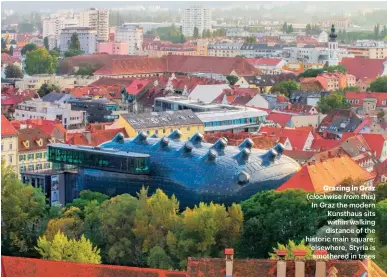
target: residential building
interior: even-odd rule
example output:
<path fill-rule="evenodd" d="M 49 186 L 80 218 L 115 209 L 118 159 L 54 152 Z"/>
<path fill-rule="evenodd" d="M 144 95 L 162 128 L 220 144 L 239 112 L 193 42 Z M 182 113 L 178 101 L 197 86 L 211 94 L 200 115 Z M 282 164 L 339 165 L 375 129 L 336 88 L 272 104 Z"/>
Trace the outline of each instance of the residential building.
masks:
<path fill-rule="evenodd" d="M 56 141 L 53 139 L 39 128 L 30 126 L 26 124 L 24 127 L 18 130 L 19 134 L 18 139 L 18 173 L 22 173 L 26 171 L 39 171 L 43 169 L 47 169 L 51 168 L 51 165 L 47 158 L 47 145 Z M 39 184 L 36 185 L 39 187 Z"/>
<path fill-rule="evenodd" d="M 245 30 L 242 28 L 229 28 L 231 29 L 227 29 L 226 34 L 227 37 L 247 37 L 251 36 L 251 33 L 246 30 Z"/>
<path fill-rule="evenodd" d="M 71 106 L 72 112 L 82 113 L 85 117 L 84 122 L 91 123 L 113 122 L 115 120 L 119 118 L 118 106 L 117 104 L 108 100 L 104 98 L 98 99 L 93 99 L 85 97 L 80 99 L 70 99 L 66 101 L 66 104 Z"/>
<path fill-rule="evenodd" d="M 28 127 L 31 128 L 37 128 L 43 131 L 44 132 L 56 141 L 61 142 L 65 142 L 66 135 L 67 131 L 64 127 L 60 121 L 49 120 L 41 119 L 29 119 L 25 120 L 16 120 L 11 122 L 11 123 L 16 130 L 24 129 Z"/>
<path fill-rule="evenodd" d="M 112 55 L 128 55 L 126 54 L 130 53 L 129 48 L 129 43 L 125 42 L 101 42 L 97 43 L 97 52 L 100 53 L 106 53 Z"/>
<path fill-rule="evenodd" d="M 278 58 L 282 57 L 283 47 L 285 46 L 278 44 L 276 44 L 271 46 L 266 43 L 244 43 L 241 47 L 240 51 L 240 55 L 242 55 L 248 58 L 261 58 L 265 57 L 270 58 Z"/>
<path fill-rule="evenodd" d="M 111 128 L 124 128 L 129 137 L 134 137 L 141 131 L 146 132 L 149 136 L 154 135 L 161 137 L 168 136 L 176 130 L 180 131 L 182 139 L 188 139 L 198 132 L 204 133 L 204 124 L 192 110 L 180 110 L 178 111 L 157 112 L 134 114 L 135 113 L 121 114 L 116 122 L 114 122 Z"/>
<path fill-rule="evenodd" d="M 160 57 L 170 55 L 177 55 L 192 56 L 196 56 L 198 55 L 197 50 L 197 46 L 193 45 L 185 44 L 171 44 L 167 43 L 169 44 L 161 44 L 156 47 L 153 49 L 146 51 L 150 57 Z"/>
<path fill-rule="evenodd" d="M 183 9 L 182 14 L 182 29 L 183 35 L 193 38 L 195 26 L 198 30 L 198 34 L 201 35 L 203 32 L 203 30 L 212 30 L 212 13 L 209 8 L 205 8 L 198 6 L 191 6 L 191 7 Z"/>
<path fill-rule="evenodd" d="M 287 189 L 301 189 L 305 191 L 319 193 L 327 193 L 329 192 L 323 188 L 330 187 L 335 187 L 341 184 L 345 179 L 350 178 L 363 181 L 365 185 L 372 186 L 372 183 L 374 176 L 368 172 L 359 165 L 356 162 L 346 155 L 336 157 L 327 159 L 323 161 L 317 161 L 314 163 L 305 164 L 300 171 L 293 175 L 290 179 L 277 189 L 277 191 L 283 191 Z"/>
<path fill-rule="evenodd" d="M 280 139 L 280 141 L 284 146 L 284 150 L 299 150 L 303 151 L 310 150 L 314 137 L 310 129 L 300 128 L 291 129 L 285 128 L 279 128 L 262 126 L 258 132 L 262 134 L 265 134 L 269 136 L 273 136 Z"/>
<path fill-rule="evenodd" d="M 5 70 L 8 65 L 14 65 L 22 69 L 22 63 L 20 59 L 12 56 L 7 53 L 1 53 L 1 78 L 6 79 Z"/>
<path fill-rule="evenodd" d="M 289 122 L 288 121 L 287 126 L 291 128 L 304 127 L 311 127 L 316 128 L 320 125 L 322 121 L 325 117 L 327 115 L 319 114 L 315 114 L 311 115 L 297 115 L 291 116 L 291 118 Z"/>
<path fill-rule="evenodd" d="M 370 114 L 375 113 L 382 110 L 387 111 L 387 93 L 377 92 L 346 92 L 345 95 L 346 101 L 351 104 L 351 106 L 355 108 L 357 112 L 364 114 Z"/>
<path fill-rule="evenodd" d="M 235 57 L 242 54 L 240 50 L 243 44 L 244 43 L 216 43 L 214 44 L 209 44 L 208 47 L 208 56 L 223 57 Z"/>
<path fill-rule="evenodd" d="M 59 41 L 60 49 L 61 53 L 64 53 L 69 50 L 69 43 L 73 34 L 77 33 L 80 43 L 80 50 L 81 50 L 86 54 L 92 54 L 96 52 L 97 38 L 97 32 L 94 28 L 90 27 L 70 27 L 72 28 L 68 28 L 62 29 L 60 34 Z"/>
<path fill-rule="evenodd" d="M 333 72 L 335 73 L 324 73 L 320 74 L 315 77 L 307 78 L 303 78 L 300 83 L 301 90 L 308 91 L 317 91 L 321 90 L 330 91 L 337 91 L 343 89 L 347 87 L 352 87 L 356 86 L 356 78 L 354 75 L 345 73 Z"/>
<path fill-rule="evenodd" d="M 206 40 L 200 39 L 198 40 L 197 41 L 197 47 L 196 51 L 198 56 L 208 56 L 208 48 L 209 42 Z"/>
<path fill-rule="evenodd" d="M 235 83 L 235 86 L 238 86 L 242 88 L 254 88 L 258 89 L 259 92 L 264 93 L 269 93 L 272 87 L 278 83 L 284 81 L 292 80 L 296 81 L 297 78 L 294 74 L 290 73 L 291 74 L 287 74 L 281 73 L 283 74 L 275 75 L 263 75 L 259 74 L 259 76 L 241 76 L 239 80 Z"/>
<path fill-rule="evenodd" d="M 338 139 L 342 137 L 344 133 L 350 132 L 354 132 L 357 127 L 363 122 L 353 111 L 350 110 L 332 109 L 322 121 L 318 127 L 317 132 L 321 134 L 325 138 Z"/>
<path fill-rule="evenodd" d="M 143 29 L 143 33 L 145 34 L 149 31 L 151 31 L 158 28 L 166 27 L 170 27 L 173 25 L 177 26 L 175 27 L 179 27 L 182 25 L 178 23 L 167 22 L 161 23 L 157 22 L 133 22 L 131 23 L 124 23 L 122 26 L 124 27 L 135 26 Z M 157 39 L 160 40 L 160 38 Z M 145 39 L 144 40 L 145 42 Z"/>
<path fill-rule="evenodd" d="M 10 166 L 16 174 L 18 171 L 17 167 L 18 155 L 18 137 L 19 133 L 8 120 L 3 114 L 1 117 L 1 154 L 1 158 L 4 162 L 6 166 Z"/>
<path fill-rule="evenodd" d="M 48 37 L 49 39 L 49 49 L 55 48 L 55 47 L 59 46 L 59 42 L 61 31 L 62 29 L 78 27 L 79 26 L 79 21 L 77 17 L 67 15 L 65 15 L 55 14 L 51 16 L 43 19 L 42 23 L 43 27 L 43 37 Z"/>
<path fill-rule="evenodd" d="M 349 53 L 354 55 L 355 57 L 359 57 L 373 59 L 383 59 L 387 58 L 387 43 L 384 41 L 362 40 L 359 40 L 352 46 L 348 46 L 347 48 Z"/>
<path fill-rule="evenodd" d="M 116 28 L 115 41 L 118 42 L 124 43 L 128 43 L 129 47 L 129 50 L 127 54 L 132 55 L 136 55 L 142 50 L 143 38 L 143 29 L 136 26 L 122 26 Z"/>
<path fill-rule="evenodd" d="M 282 68 L 286 65 L 286 61 L 284 59 L 272 58 L 261 58 L 259 59 L 248 59 L 248 62 L 260 70 L 266 75 L 278 75 L 282 73 L 283 72 Z"/>
<path fill-rule="evenodd" d="M 349 18 L 343 17 L 336 17 L 329 19 L 322 22 L 321 27 L 324 28 L 329 28 L 333 25 L 335 25 L 337 29 L 348 29 L 350 23 L 349 22 Z"/>
<path fill-rule="evenodd" d="M 294 104 L 298 103 L 312 106 L 316 107 L 318 103 L 322 96 L 323 97 L 329 95 L 329 92 L 325 91 L 294 91 L 289 94 L 289 99 L 292 104 Z"/>
<path fill-rule="evenodd" d="M 109 9 L 99 9 L 93 8 L 79 12 L 79 26 L 84 27 L 89 27 L 93 28 L 96 32 L 97 36 L 97 40 L 102 41 L 108 41 L 109 35 Z"/>
<path fill-rule="evenodd" d="M 36 119 L 57 120 L 61 122 L 66 129 L 76 129 L 84 127 L 86 122 L 86 116 L 85 112 L 72 110 L 70 104 L 57 102 L 55 103 L 45 102 L 40 99 L 35 100 L 31 100 L 23 102 L 18 104 L 15 110 L 15 119 L 18 120 Z"/>
<path fill-rule="evenodd" d="M 36 74 L 32 76 L 27 76 L 25 77 L 21 80 L 17 80 L 15 83 L 15 87 L 20 89 L 21 90 L 37 90 L 44 84 L 52 84 L 57 86 L 61 89 L 74 87 L 74 86 L 76 82 L 76 78 L 73 76 L 60 76 L 53 74 Z"/>

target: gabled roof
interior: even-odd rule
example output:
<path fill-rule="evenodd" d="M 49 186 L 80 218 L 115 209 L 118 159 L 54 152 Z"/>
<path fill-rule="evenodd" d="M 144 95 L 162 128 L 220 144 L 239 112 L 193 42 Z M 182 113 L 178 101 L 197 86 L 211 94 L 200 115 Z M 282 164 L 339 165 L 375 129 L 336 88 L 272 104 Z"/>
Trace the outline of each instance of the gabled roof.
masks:
<path fill-rule="evenodd" d="M 73 145 L 97 146 L 105 142 L 112 140 L 118 133 L 122 133 L 126 139 L 127 138 L 129 137 L 125 129 L 126 128 L 118 128 L 116 129 L 106 129 L 90 131 L 79 133 L 68 133 L 66 137 L 66 143 Z"/>
<path fill-rule="evenodd" d="M 376 158 L 380 159 L 384 145 L 387 139 L 387 136 L 382 134 L 361 134 L 363 138 L 364 138 L 371 150 L 371 151 L 376 153 Z"/>
<path fill-rule="evenodd" d="M 47 149 L 47 145 L 50 143 L 49 140 L 52 137 L 36 126 L 32 127 L 34 128 L 27 128 L 18 130 L 19 134 L 18 138 L 19 144 L 19 152 L 28 151 L 32 151 L 43 150 Z M 40 146 L 38 142 L 41 140 L 42 144 Z"/>
<path fill-rule="evenodd" d="M 343 57 L 340 63 L 340 64 L 345 66 L 347 70 L 348 73 L 354 75 L 357 79 L 366 78 L 374 80 L 375 79 L 382 74 L 382 73 L 384 69 L 384 64 L 385 59 L 372 59 L 357 57 L 353 58 L 349 58 Z"/>
<path fill-rule="evenodd" d="M 130 85 L 126 86 L 126 91 L 131 95 L 136 95 L 145 89 L 150 83 L 150 81 L 148 80 L 141 80 L 135 79 L 137 80 L 133 80 Z"/>
<path fill-rule="evenodd" d="M 278 113 L 272 112 L 268 115 L 267 119 L 279 124 L 281 127 L 285 127 L 290 120 L 291 120 L 292 116 L 293 115 L 282 113 Z"/>
<path fill-rule="evenodd" d="M 317 139 L 314 139 L 311 146 L 311 149 L 318 151 L 324 151 L 332 149 L 338 146 L 343 141 L 339 140 L 334 140 L 328 139 L 321 138 Z"/>
<path fill-rule="evenodd" d="M 1 137 L 10 136 L 14 136 L 18 135 L 18 133 L 17 131 L 7 118 L 3 115 L 1 117 Z"/>
<path fill-rule="evenodd" d="M 374 169 L 374 173 L 376 176 L 374 180 L 374 183 L 377 183 L 381 182 L 381 178 L 383 175 L 387 177 L 387 159 L 381 163 L 377 165 Z"/>
<path fill-rule="evenodd" d="M 364 100 L 367 98 L 373 98 L 377 100 L 376 106 L 379 107 L 387 108 L 387 93 L 381 92 L 349 92 L 349 91 L 345 93 L 345 98 L 348 100 L 359 100 L 359 104 L 355 101 L 350 104 L 354 107 L 358 107 L 363 106 Z"/>
<path fill-rule="evenodd" d="M 53 102 L 61 100 L 61 99 L 67 95 L 69 94 L 66 94 L 68 93 L 58 92 L 53 91 L 49 93 L 41 98 L 43 101 L 48 102 Z"/>
<path fill-rule="evenodd" d="M 15 120 L 10 123 L 17 129 L 20 130 L 22 124 L 28 126 L 32 128 L 37 127 L 48 135 L 52 136 L 55 129 L 59 131 L 64 136 L 67 132 L 63 125 L 62 125 L 61 121 L 50 120 L 42 119 L 29 119 L 25 120 Z"/>
<path fill-rule="evenodd" d="M 347 178 L 351 178 L 355 180 L 359 179 L 365 181 L 373 179 L 373 176 L 354 161 L 346 155 L 341 155 L 343 156 L 331 158 L 321 162 L 321 161 L 304 165 L 301 170 L 291 177 L 290 179 L 277 189 L 277 191 L 282 191 L 288 189 L 302 189 L 306 191 L 321 193 L 328 193 L 324 190 L 324 186 L 334 187 L 338 185 Z"/>
<path fill-rule="evenodd" d="M 281 128 L 267 127 L 264 127 L 260 128 L 259 133 L 265 133 L 269 135 L 273 135 L 278 138 L 284 137 L 288 138 L 294 150 L 303 150 L 305 144 L 308 137 L 311 132 L 310 130 L 300 129 L 297 128 L 293 129 Z"/>
<path fill-rule="evenodd" d="M 58 261 L 52 261 L 48 260 L 27 258 L 2 256 L 2 276 L 7 277 L 19 277 L 23 276 L 34 277 L 50 277 L 54 276 L 73 277 L 135 277 L 187 277 L 186 272 L 171 271 L 156 269 L 109 265 L 102 265 L 81 263 Z"/>
<path fill-rule="evenodd" d="M 248 62 L 253 65 L 257 67 L 260 66 L 275 66 L 279 64 L 282 60 L 283 59 L 273 58 L 258 58 L 254 59 L 250 58 L 252 59 L 247 59 Z"/>

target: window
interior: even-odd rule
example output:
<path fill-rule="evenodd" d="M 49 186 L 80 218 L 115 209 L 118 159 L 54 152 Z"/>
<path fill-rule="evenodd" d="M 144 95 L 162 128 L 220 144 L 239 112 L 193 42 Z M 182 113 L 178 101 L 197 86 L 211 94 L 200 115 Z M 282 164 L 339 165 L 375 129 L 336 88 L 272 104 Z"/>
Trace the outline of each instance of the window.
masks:
<path fill-rule="evenodd" d="M 9 143 L 9 150 L 12 150 L 12 143 Z"/>
<path fill-rule="evenodd" d="M 20 173 L 22 173 L 26 170 L 26 166 L 21 166 L 20 169 Z"/>
<path fill-rule="evenodd" d="M 33 171 L 34 170 L 34 166 L 35 165 L 31 164 L 29 165 L 28 166 L 28 171 Z"/>
<path fill-rule="evenodd" d="M 34 153 L 29 153 L 28 156 L 28 160 L 33 160 L 34 158 Z"/>
<path fill-rule="evenodd" d="M 20 156 L 19 154 L 19 161 L 25 161 L 26 159 L 26 155 L 25 154 L 21 154 Z"/>
<path fill-rule="evenodd" d="M 12 164 L 13 160 L 13 155 L 9 155 L 9 163 Z"/>
<path fill-rule="evenodd" d="M 38 159 L 42 158 L 43 154 L 41 151 L 40 153 L 36 153 L 36 159 Z"/>
<path fill-rule="evenodd" d="M 4 147 L 2 143 L 1 146 L 1 151 L 4 151 Z"/>

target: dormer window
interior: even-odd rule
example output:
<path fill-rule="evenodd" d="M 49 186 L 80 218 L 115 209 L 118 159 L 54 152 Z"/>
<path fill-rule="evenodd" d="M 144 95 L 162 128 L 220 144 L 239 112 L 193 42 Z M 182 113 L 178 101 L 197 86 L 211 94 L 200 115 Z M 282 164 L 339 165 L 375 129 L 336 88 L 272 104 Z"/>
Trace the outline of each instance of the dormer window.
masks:
<path fill-rule="evenodd" d="M 43 145 L 43 139 L 41 138 L 37 140 L 35 140 L 38 145 L 38 146 L 42 147 Z"/>
<path fill-rule="evenodd" d="M 22 142 L 25 147 L 28 148 L 30 147 L 30 144 L 28 140 Z"/>

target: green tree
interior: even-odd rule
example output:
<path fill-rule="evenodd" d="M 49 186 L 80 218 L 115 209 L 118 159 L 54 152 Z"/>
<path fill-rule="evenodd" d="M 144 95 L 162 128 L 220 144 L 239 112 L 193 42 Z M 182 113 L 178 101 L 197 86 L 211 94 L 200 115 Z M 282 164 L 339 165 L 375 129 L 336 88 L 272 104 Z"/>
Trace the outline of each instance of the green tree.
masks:
<path fill-rule="evenodd" d="M 57 65 L 57 58 L 50 55 L 48 51 L 47 50 L 43 48 L 39 48 L 39 49 L 28 51 L 26 55 L 26 59 L 25 63 L 26 65 L 25 69 L 27 73 L 27 74 L 31 75 L 36 74 L 47 74 L 47 73 L 51 74 L 55 72 L 55 69 Z"/>
<path fill-rule="evenodd" d="M 308 260 L 314 259 L 313 258 L 313 253 L 312 249 L 310 245 L 306 245 L 304 240 L 303 240 L 298 244 L 291 240 L 286 245 L 278 243 L 277 247 L 273 248 L 273 252 L 268 254 L 272 260 L 273 259 L 278 259 L 278 257 L 276 253 L 277 250 L 287 250 L 287 253 L 285 257 L 286 260 L 294 260 L 295 258 L 293 251 L 296 250 L 306 250 L 307 252 L 306 256 L 304 257 Z"/>
<path fill-rule="evenodd" d="M 286 190 L 282 192 L 276 192 L 271 190 L 261 192 L 256 194 L 241 204 L 244 217 L 244 225 L 238 252 L 241 257 L 258 258 L 267 258 L 270 250 L 277 246 L 277 243 L 284 244 L 291 240 L 300 241 L 306 237 L 315 234 L 318 228 L 317 220 L 319 216 L 319 210 L 311 207 L 311 202 L 306 198 L 307 192 L 300 190 Z"/>
<path fill-rule="evenodd" d="M 66 51 L 64 54 L 65 57 L 71 57 L 81 55 L 85 54 L 84 53 L 84 51 L 80 50 L 71 50 L 73 49 Z"/>
<path fill-rule="evenodd" d="M 20 67 L 12 64 L 9 64 L 5 69 L 5 74 L 6 78 L 23 78 L 24 75 Z"/>
<path fill-rule="evenodd" d="M 80 45 L 80 43 L 77 33 L 73 33 L 70 39 L 68 49 L 71 50 L 81 50 Z"/>
<path fill-rule="evenodd" d="M 375 186 L 376 187 L 375 192 L 376 198 L 376 202 L 378 202 L 387 199 L 387 183 L 380 183 Z"/>
<path fill-rule="evenodd" d="M 227 75 L 226 78 L 230 84 L 230 85 L 234 85 L 237 81 L 238 83 L 239 78 L 237 76 L 231 75 Z"/>
<path fill-rule="evenodd" d="M 246 39 L 246 43 L 255 43 L 256 42 L 256 38 L 254 37 L 247 37 Z"/>
<path fill-rule="evenodd" d="M 60 50 L 57 48 L 55 48 L 49 51 L 49 52 L 51 56 L 58 58 L 60 55 Z"/>
<path fill-rule="evenodd" d="M 194 27 L 193 39 L 194 38 L 199 38 L 199 31 L 197 27 Z"/>
<path fill-rule="evenodd" d="M 147 262 L 148 266 L 152 268 L 158 268 L 168 270 L 173 269 L 173 263 L 172 259 L 168 256 L 164 249 L 159 246 L 154 246 L 150 251 L 149 258 L 148 256 Z"/>
<path fill-rule="evenodd" d="M 351 107 L 350 103 L 347 103 L 345 97 L 342 95 L 338 93 L 332 93 L 327 96 L 323 97 L 322 96 L 318 103 L 318 107 L 320 112 L 324 114 L 330 113 L 329 112 L 333 109 L 348 109 Z"/>
<path fill-rule="evenodd" d="M 1 206 L 2 224 L 1 228 L 2 250 L 2 254 L 6 255 L 29 256 L 36 256 L 35 246 L 38 238 L 44 231 L 46 222 L 47 212 L 46 198 L 43 193 L 39 188 L 35 188 L 30 185 L 22 184 L 10 167 L 5 167 L 3 163 L 1 165 Z"/>
<path fill-rule="evenodd" d="M 371 82 L 369 90 L 373 92 L 387 92 L 387 76 L 381 76 L 383 77 L 379 77 L 375 80 Z"/>
<path fill-rule="evenodd" d="M 13 53 L 13 46 L 10 46 L 9 51 L 8 50 L 9 55 L 11 55 L 12 57 Z"/>
<path fill-rule="evenodd" d="M 76 207 L 71 207 L 64 211 L 63 215 L 59 218 L 51 219 L 48 223 L 46 231 L 44 235 L 48 240 L 52 240 L 57 233 L 60 232 L 67 236 L 69 238 L 80 239 L 82 235 L 84 230 L 83 226 L 84 224 L 81 218 L 81 213 L 82 213 L 80 209 Z"/>
<path fill-rule="evenodd" d="M 289 34 L 293 32 L 294 30 L 292 24 L 290 24 L 287 28 L 286 33 Z"/>
<path fill-rule="evenodd" d="M 333 72 L 337 71 L 342 73 L 346 73 L 347 70 L 346 69 L 344 65 L 337 65 L 335 66 L 328 66 L 325 70 L 329 72 Z"/>
<path fill-rule="evenodd" d="M 45 38 L 44 36 L 44 46 L 47 50 L 51 50 L 49 48 L 49 43 L 47 35 Z"/>
<path fill-rule="evenodd" d="M 375 39 L 378 39 L 380 35 L 380 27 L 379 22 L 374 28 L 374 35 Z"/>
<path fill-rule="evenodd" d="M 100 250 L 96 247 L 94 247 L 90 241 L 83 236 L 82 236 L 80 240 L 72 239 L 67 238 L 64 234 L 58 232 L 51 241 L 47 240 L 45 236 L 39 238 L 36 249 L 42 257 L 44 259 L 59 261 L 65 261 L 85 263 L 94 264 L 101 264 Z"/>
<path fill-rule="evenodd" d="M 300 74 L 299 75 L 300 78 L 304 78 L 315 77 L 320 74 L 324 72 L 324 69 L 307 69 L 307 70 Z"/>
<path fill-rule="evenodd" d="M 37 48 L 36 44 L 30 43 L 28 44 L 27 44 L 21 49 L 21 53 L 22 55 L 26 55 L 27 52 L 32 51 L 37 49 Z"/>
<path fill-rule="evenodd" d="M 79 208 L 80 211 L 84 211 L 84 210 L 88 204 L 95 200 L 98 204 L 102 204 L 104 201 L 109 199 L 110 198 L 106 195 L 101 193 L 88 190 L 84 190 L 80 192 L 79 197 L 75 199 L 70 203 L 66 205 L 68 208 L 73 207 Z"/>
<path fill-rule="evenodd" d="M 45 83 L 38 89 L 38 93 L 40 97 L 42 97 L 53 91 L 60 92 L 60 88 L 58 86 L 54 84 L 49 84 Z"/>
<path fill-rule="evenodd" d="M 282 31 L 283 33 L 287 33 L 288 29 L 288 27 L 287 22 L 285 22 L 282 27 Z"/>
<path fill-rule="evenodd" d="M 289 96 L 290 93 L 294 91 L 299 90 L 299 84 L 293 80 L 286 80 L 288 81 L 283 81 L 276 84 L 271 88 L 271 92 L 278 92 L 287 96 Z"/>
<path fill-rule="evenodd" d="M 359 91 L 359 87 L 355 86 L 350 86 L 352 87 L 345 87 L 343 90 L 344 94 L 346 92 L 355 92 Z"/>

